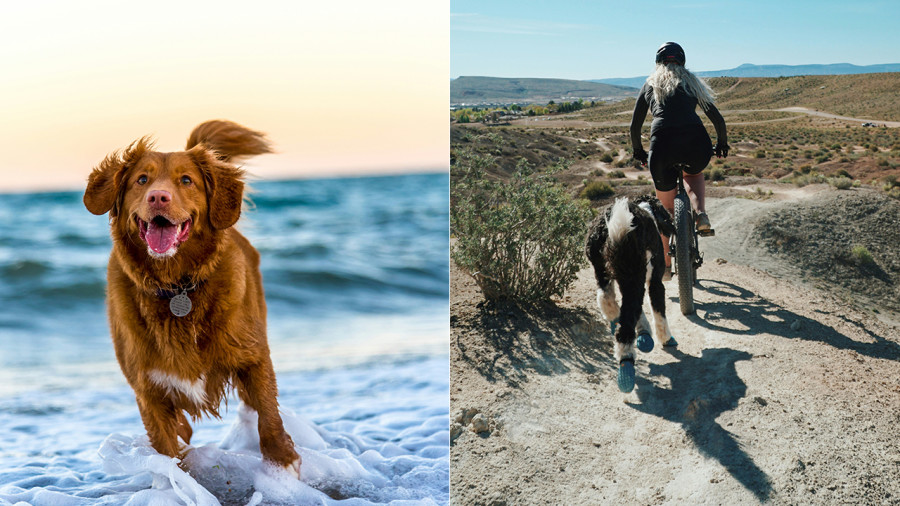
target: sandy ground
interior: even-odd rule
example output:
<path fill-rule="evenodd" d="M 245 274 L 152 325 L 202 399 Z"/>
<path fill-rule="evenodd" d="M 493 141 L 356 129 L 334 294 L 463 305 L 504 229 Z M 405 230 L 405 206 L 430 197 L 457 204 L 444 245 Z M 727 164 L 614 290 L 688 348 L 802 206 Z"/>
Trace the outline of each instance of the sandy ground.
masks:
<path fill-rule="evenodd" d="M 677 307 L 677 279 L 666 283 L 669 322 L 679 348 L 638 355 L 636 391 L 626 395 L 617 390 L 612 338 L 596 306 L 595 282 L 587 268 L 557 306 L 538 311 L 485 303 L 476 285 L 453 265 L 451 272 L 451 504 L 493 504 L 802 504 L 900 504 L 900 372 L 900 327 L 893 317 L 802 280 L 799 274 L 748 244 L 747 218 L 786 198 L 807 198 L 814 194 L 809 190 L 764 201 L 735 198 L 711 199 L 708 206 L 718 236 L 700 240 L 706 257 L 695 292 L 697 314 L 684 317 Z"/>

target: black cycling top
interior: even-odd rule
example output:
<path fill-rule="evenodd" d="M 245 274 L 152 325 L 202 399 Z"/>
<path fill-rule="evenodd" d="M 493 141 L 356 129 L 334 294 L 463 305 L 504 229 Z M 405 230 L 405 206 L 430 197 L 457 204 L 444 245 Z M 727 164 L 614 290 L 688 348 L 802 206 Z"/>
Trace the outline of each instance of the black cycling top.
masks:
<path fill-rule="evenodd" d="M 635 105 L 630 130 L 633 147 L 635 151 L 642 149 L 641 136 L 641 128 L 645 119 L 648 109 L 652 111 L 651 137 L 661 130 L 673 127 L 681 127 L 691 125 L 702 125 L 702 121 L 695 111 L 698 104 L 697 98 L 686 93 L 682 86 L 677 87 L 674 93 L 666 99 L 664 105 L 660 105 L 654 97 L 653 88 L 646 82 L 641 89 Z M 717 135 L 717 143 L 721 145 L 727 144 L 727 137 L 724 119 L 713 104 L 709 104 L 704 111 L 714 125 Z"/>

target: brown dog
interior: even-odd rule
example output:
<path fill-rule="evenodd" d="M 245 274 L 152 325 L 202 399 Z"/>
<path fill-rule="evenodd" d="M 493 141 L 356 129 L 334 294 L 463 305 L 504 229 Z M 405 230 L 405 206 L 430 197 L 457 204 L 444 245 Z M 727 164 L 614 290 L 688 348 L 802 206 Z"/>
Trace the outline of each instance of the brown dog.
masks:
<path fill-rule="evenodd" d="M 154 151 L 147 138 L 140 139 L 123 151 L 111 154 L 92 171 L 83 200 L 87 210 L 98 215 L 109 213 L 113 247 L 108 267 L 107 312 L 118 363 L 135 392 L 142 419 L 154 448 L 163 455 L 179 456 L 179 436 L 187 445 L 193 433 L 184 412 L 195 420 L 205 413 L 218 417 L 218 408 L 228 386 L 235 386 L 242 401 L 259 413 L 260 448 L 264 458 L 299 475 L 300 459 L 289 436 L 284 430 L 277 403 L 277 388 L 266 337 L 266 308 L 257 252 L 233 226 L 240 216 L 243 190 L 243 171 L 230 163 L 235 158 L 270 152 L 264 135 L 227 121 L 212 121 L 199 125 L 190 136 L 185 151 L 167 153 Z"/>

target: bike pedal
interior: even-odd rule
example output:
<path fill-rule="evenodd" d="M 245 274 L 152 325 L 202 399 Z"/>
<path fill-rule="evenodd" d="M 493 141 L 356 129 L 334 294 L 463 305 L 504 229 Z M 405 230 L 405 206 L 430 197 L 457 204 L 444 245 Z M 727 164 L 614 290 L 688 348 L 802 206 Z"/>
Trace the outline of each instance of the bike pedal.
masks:
<path fill-rule="evenodd" d="M 715 230 L 713 229 L 709 229 L 702 231 L 698 230 L 697 232 L 699 236 L 706 237 L 710 237 L 715 236 Z"/>

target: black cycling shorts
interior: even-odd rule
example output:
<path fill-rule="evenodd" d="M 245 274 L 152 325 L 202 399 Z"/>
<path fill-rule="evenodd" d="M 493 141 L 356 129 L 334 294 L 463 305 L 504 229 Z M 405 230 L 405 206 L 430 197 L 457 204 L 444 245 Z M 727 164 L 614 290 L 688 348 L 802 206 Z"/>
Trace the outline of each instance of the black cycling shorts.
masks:
<path fill-rule="evenodd" d="M 676 173 L 673 169 L 674 164 L 684 164 L 688 167 L 683 170 L 689 174 L 698 174 L 706 167 L 712 156 L 712 146 L 710 137 L 703 125 L 693 125 L 689 126 L 663 129 L 651 136 L 648 163 L 656 189 L 660 191 L 668 191 L 676 188 Z"/>

